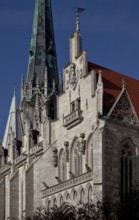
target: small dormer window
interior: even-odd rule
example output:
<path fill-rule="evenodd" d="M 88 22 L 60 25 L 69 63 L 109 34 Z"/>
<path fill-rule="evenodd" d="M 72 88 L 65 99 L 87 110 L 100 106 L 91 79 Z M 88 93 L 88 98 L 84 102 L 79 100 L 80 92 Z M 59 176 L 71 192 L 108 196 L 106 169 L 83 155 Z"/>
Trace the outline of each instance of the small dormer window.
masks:
<path fill-rule="evenodd" d="M 78 124 L 83 120 L 81 108 L 81 100 L 82 99 L 78 98 L 76 100 L 70 103 L 70 113 L 66 116 L 63 115 L 63 122 L 65 128 L 66 126 L 68 130 L 69 129 Z"/>
<path fill-rule="evenodd" d="M 78 99 L 77 100 L 77 110 L 80 110 L 81 108 L 81 102 L 80 98 Z"/>
<path fill-rule="evenodd" d="M 71 104 L 71 113 L 76 112 L 74 111 L 79 111 L 81 108 L 81 101 L 79 97 L 78 99 L 77 99 L 73 102 Z"/>

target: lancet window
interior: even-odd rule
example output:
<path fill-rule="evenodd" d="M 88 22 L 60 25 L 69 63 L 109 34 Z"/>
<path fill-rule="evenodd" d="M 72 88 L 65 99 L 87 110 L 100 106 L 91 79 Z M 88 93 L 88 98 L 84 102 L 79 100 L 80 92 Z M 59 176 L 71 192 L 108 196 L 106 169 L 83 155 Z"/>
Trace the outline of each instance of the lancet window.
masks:
<path fill-rule="evenodd" d="M 66 200 L 70 200 L 70 197 L 69 192 L 66 197 Z"/>
<path fill-rule="evenodd" d="M 83 188 L 80 193 L 80 202 L 83 203 L 84 203 L 85 197 L 85 192 Z"/>
<path fill-rule="evenodd" d="M 121 198 L 123 199 L 126 195 L 128 193 L 132 190 L 133 178 L 133 166 L 132 151 L 129 145 L 126 143 L 123 147 L 122 151 L 121 152 Z"/>
<path fill-rule="evenodd" d="M 92 191 L 92 187 L 91 185 L 88 189 L 88 204 L 89 202 L 89 205 L 92 200 L 92 195 L 93 189 Z"/>
<path fill-rule="evenodd" d="M 82 154 L 80 146 L 80 142 L 77 140 L 76 140 L 73 145 L 71 151 L 71 169 L 72 173 L 76 176 L 78 176 L 82 174 Z"/>
<path fill-rule="evenodd" d="M 73 197 L 74 202 L 77 198 L 77 193 L 78 192 L 74 191 L 73 196 Z"/>
<path fill-rule="evenodd" d="M 53 206 L 57 205 L 57 201 L 55 197 L 54 199 L 53 204 Z"/>
<path fill-rule="evenodd" d="M 61 195 L 60 200 L 60 206 L 62 206 L 63 202 L 63 197 Z"/>

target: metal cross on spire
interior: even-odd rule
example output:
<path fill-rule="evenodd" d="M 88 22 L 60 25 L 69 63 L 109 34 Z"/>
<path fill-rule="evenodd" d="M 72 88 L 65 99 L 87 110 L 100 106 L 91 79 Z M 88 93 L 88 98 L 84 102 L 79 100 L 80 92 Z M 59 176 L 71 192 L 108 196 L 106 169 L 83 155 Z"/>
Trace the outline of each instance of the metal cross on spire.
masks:
<path fill-rule="evenodd" d="M 80 32 L 80 16 L 81 12 L 82 12 L 86 9 L 82 8 L 79 8 L 77 7 L 72 10 L 76 13 L 76 32 Z"/>

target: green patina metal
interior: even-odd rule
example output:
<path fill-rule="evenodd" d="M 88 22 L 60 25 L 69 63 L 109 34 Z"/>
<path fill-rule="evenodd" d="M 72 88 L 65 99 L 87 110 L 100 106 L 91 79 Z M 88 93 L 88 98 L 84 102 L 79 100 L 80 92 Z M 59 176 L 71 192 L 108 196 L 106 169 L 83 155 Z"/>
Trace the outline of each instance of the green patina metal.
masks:
<path fill-rule="evenodd" d="M 29 50 L 29 56 L 30 54 L 29 59 L 28 70 L 28 74 L 27 78 L 28 82 L 32 80 L 33 80 L 34 76 L 35 66 L 35 60 L 36 50 L 37 34 L 38 18 L 38 14 L 39 0 L 36 0 L 35 6 L 34 19 L 33 24 L 33 28 L 31 42 Z"/>
<path fill-rule="evenodd" d="M 52 81 L 55 80 L 58 84 L 58 76 L 57 65 L 56 52 L 55 45 L 54 32 L 52 15 L 51 4 L 50 0 L 36 0 L 35 5 L 35 9 L 33 27 L 32 39 L 31 40 L 29 62 L 28 68 L 27 85 L 28 83 L 28 86 L 31 81 L 33 85 L 33 88 L 36 84 L 36 80 L 39 80 L 40 85 L 43 87 L 44 86 L 45 72 L 47 66 L 48 91 L 49 90 L 51 90 Z"/>

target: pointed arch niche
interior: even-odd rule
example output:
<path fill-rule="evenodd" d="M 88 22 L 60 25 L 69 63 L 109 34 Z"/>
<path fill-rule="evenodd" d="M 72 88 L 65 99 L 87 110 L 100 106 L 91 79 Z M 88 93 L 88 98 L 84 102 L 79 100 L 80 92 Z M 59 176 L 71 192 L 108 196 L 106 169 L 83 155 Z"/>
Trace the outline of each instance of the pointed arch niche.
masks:
<path fill-rule="evenodd" d="M 93 134 L 90 134 L 87 141 L 86 156 L 86 164 L 87 162 L 88 169 L 93 170 Z"/>
<path fill-rule="evenodd" d="M 64 181 L 67 180 L 67 165 L 65 153 L 64 149 L 63 148 L 60 150 L 59 159 L 59 174 L 60 180 Z"/>
<path fill-rule="evenodd" d="M 80 143 L 78 139 L 79 138 L 74 138 L 74 139 L 71 146 L 70 155 L 70 171 L 76 176 L 78 176 L 82 174 L 82 154 L 80 150 Z"/>

